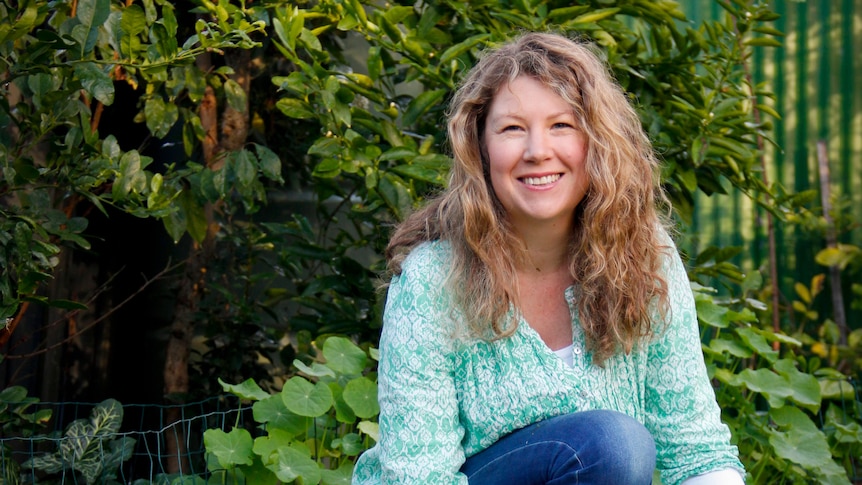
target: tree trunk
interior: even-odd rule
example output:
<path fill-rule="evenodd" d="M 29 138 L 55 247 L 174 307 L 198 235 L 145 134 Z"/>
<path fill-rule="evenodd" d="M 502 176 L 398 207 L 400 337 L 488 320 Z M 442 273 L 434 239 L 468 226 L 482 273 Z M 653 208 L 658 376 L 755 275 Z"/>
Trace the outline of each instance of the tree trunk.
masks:
<path fill-rule="evenodd" d="M 174 317 L 170 333 L 164 370 L 165 398 L 176 405 L 168 409 L 166 416 L 169 423 L 173 424 L 172 429 L 166 433 L 167 473 L 184 473 L 189 471 L 182 418 L 181 407 L 189 391 L 189 372 L 188 365 L 191 341 L 194 335 L 194 318 L 202 294 L 207 263 L 214 254 L 215 236 L 219 227 L 214 217 L 217 208 L 208 203 L 205 207 L 207 230 L 204 240 L 199 244 L 194 244 L 186 264 L 185 274 L 178 293 Z M 211 170 L 220 170 L 226 152 L 241 149 L 246 141 L 249 126 L 248 97 L 250 86 L 249 66 L 250 54 L 247 50 L 229 51 L 225 57 L 229 66 L 234 70 L 233 78 L 243 89 L 246 94 L 246 106 L 242 112 L 226 106 L 222 114 L 221 130 L 218 129 L 218 102 L 212 89 L 208 86 L 199 108 L 199 115 L 206 135 L 202 145 L 206 166 Z M 207 72 L 211 64 L 208 55 L 198 57 L 197 64 L 203 72 Z"/>
<path fill-rule="evenodd" d="M 172 427 L 165 432 L 167 458 L 166 469 L 169 474 L 190 472 L 185 445 L 186 440 L 182 419 L 182 405 L 186 400 L 189 389 L 189 378 L 188 365 L 191 341 L 194 330 L 194 316 L 198 306 L 203 278 L 204 263 L 203 248 L 193 248 L 186 264 L 185 274 L 178 291 L 176 306 L 168 342 L 164 370 L 164 388 L 165 398 L 172 406 L 166 409 L 166 420 Z"/>

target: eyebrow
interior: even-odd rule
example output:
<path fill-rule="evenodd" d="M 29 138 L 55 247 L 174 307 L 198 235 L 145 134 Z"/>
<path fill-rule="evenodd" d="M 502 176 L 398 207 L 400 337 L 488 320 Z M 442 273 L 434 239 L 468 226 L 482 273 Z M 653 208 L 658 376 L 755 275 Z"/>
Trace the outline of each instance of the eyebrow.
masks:
<path fill-rule="evenodd" d="M 488 119 L 499 120 L 509 118 L 520 120 L 524 120 L 524 117 L 514 112 L 504 113 L 496 115 L 492 115 L 488 117 Z M 567 111 L 561 111 L 547 115 L 547 119 L 551 119 L 569 116 L 575 118 L 575 114 L 574 110 L 569 110 Z"/>

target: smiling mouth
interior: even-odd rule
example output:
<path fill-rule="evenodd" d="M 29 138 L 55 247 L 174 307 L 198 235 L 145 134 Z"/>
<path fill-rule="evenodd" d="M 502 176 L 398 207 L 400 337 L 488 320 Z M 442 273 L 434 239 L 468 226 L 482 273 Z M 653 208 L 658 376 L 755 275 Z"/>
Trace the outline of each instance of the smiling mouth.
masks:
<path fill-rule="evenodd" d="M 524 184 L 532 186 L 542 186 L 551 184 L 555 182 L 561 178 L 562 174 L 557 173 L 559 174 L 547 175 L 540 177 L 524 177 L 520 179 Z"/>

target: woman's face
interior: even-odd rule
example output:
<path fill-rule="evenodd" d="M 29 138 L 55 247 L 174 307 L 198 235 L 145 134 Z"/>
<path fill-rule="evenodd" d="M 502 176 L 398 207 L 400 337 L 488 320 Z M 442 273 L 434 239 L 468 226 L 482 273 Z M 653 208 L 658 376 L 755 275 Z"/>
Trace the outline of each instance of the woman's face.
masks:
<path fill-rule="evenodd" d="M 493 98 L 484 129 L 484 143 L 489 160 L 490 176 L 494 192 L 504 207 L 513 225 L 519 232 L 540 229 L 570 230 L 575 210 L 587 191 L 589 183 L 585 168 L 587 138 L 578 128 L 571 106 L 554 92 L 533 77 L 521 76 L 501 87 Z"/>

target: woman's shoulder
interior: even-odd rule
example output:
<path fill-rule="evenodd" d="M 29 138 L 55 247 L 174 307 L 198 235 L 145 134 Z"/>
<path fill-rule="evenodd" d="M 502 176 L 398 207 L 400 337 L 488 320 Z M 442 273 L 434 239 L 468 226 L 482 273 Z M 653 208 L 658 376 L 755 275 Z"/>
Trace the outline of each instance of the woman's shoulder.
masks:
<path fill-rule="evenodd" d="M 401 266 L 401 274 L 407 274 L 413 277 L 422 277 L 435 279 L 445 277 L 451 258 L 451 246 L 448 241 L 433 240 L 424 242 L 418 245 L 411 250 L 404 260 Z"/>

